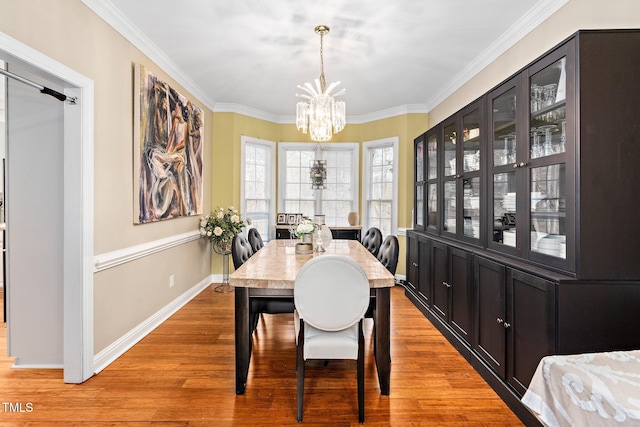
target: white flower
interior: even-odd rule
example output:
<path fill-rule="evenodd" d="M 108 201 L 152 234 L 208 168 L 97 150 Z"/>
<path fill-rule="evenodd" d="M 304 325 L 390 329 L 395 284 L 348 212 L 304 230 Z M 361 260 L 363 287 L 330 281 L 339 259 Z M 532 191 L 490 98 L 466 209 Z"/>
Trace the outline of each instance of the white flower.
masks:
<path fill-rule="evenodd" d="M 309 222 L 310 221 L 306 221 L 304 222 L 299 224 L 296 228 L 297 235 L 298 234 L 308 234 L 312 233 L 315 229 L 313 223 Z"/>
<path fill-rule="evenodd" d="M 233 206 L 229 206 L 228 209 L 230 211 L 231 211 L 235 212 L 235 208 Z"/>
<path fill-rule="evenodd" d="M 213 233 L 217 236 L 221 236 L 223 232 L 222 228 L 218 226 L 216 226 L 213 231 Z"/>
<path fill-rule="evenodd" d="M 207 231 L 206 235 L 209 237 L 213 236 L 212 235 L 212 232 L 211 231 Z"/>
<path fill-rule="evenodd" d="M 224 213 L 221 211 L 217 213 L 217 217 L 218 219 L 222 219 L 224 217 Z"/>
<path fill-rule="evenodd" d="M 200 234 L 201 236 L 205 236 L 207 233 L 205 228 L 201 227 L 200 230 Z"/>
<path fill-rule="evenodd" d="M 247 218 L 246 221 L 248 225 L 251 225 L 252 224 L 252 220 L 251 218 Z"/>
<path fill-rule="evenodd" d="M 201 217 L 200 220 L 200 227 L 204 227 L 205 226 L 207 222 L 207 218 L 203 217 Z"/>
<path fill-rule="evenodd" d="M 239 216 L 235 214 L 230 217 L 232 218 L 230 218 L 233 223 L 238 223 L 240 220 Z"/>

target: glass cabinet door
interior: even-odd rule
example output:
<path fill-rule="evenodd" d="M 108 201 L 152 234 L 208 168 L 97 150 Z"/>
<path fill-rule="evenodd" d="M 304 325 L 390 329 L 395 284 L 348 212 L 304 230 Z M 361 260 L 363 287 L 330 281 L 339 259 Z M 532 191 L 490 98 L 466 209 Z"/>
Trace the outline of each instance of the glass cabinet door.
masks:
<path fill-rule="evenodd" d="M 457 164 L 456 160 L 457 156 L 456 143 L 456 124 L 452 123 L 444 127 L 444 177 L 456 175 L 457 167 L 456 169 Z"/>
<path fill-rule="evenodd" d="M 532 252 L 539 253 L 566 260 L 566 167 L 565 162 L 566 138 L 566 58 L 562 57 L 534 74 L 529 78 L 530 100 L 530 134 L 529 153 L 531 161 L 530 170 L 530 225 L 531 235 L 529 248 Z"/>
<path fill-rule="evenodd" d="M 534 159 L 566 152 L 566 146 L 566 64 L 566 58 L 563 57 L 551 65 L 536 73 L 530 79 L 530 105 L 531 111 L 530 134 L 530 158 Z"/>
<path fill-rule="evenodd" d="M 476 239 L 480 239 L 480 206 L 481 194 L 480 190 L 481 150 L 481 135 L 482 111 L 480 107 L 475 108 L 471 107 L 471 111 L 462 113 L 462 160 L 463 164 L 462 185 L 462 216 L 463 220 L 462 235 L 467 238 Z"/>
<path fill-rule="evenodd" d="M 445 232 L 455 234 L 457 230 L 457 170 L 459 166 L 457 163 L 457 140 L 456 123 L 454 122 L 444 127 L 444 151 L 443 204 L 443 216 L 444 214 L 442 229 Z"/>
<path fill-rule="evenodd" d="M 474 177 L 472 178 L 463 178 L 463 202 L 464 210 L 463 214 L 464 222 L 463 235 L 467 237 L 478 239 L 480 238 L 480 177 Z"/>
<path fill-rule="evenodd" d="M 425 157 L 424 148 L 425 148 L 424 137 L 420 136 L 415 142 L 414 149 L 415 161 L 414 172 L 415 170 L 414 207 L 414 228 L 417 230 L 424 230 L 424 155 Z"/>
<path fill-rule="evenodd" d="M 531 168 L 531 197 L 530 201 L 531 211 L 531 236 L 530 247 L 531 251 L 566 259 L 566 187 L 566 169 L 563 163 Z"/>
<path fill-rule="evenodd" d="M 429 132 L 426 137 L 426 180 L 425 184 L 426 194 L 426 206 L 427 216 L 426 221 L 427 229 L 433 232 L 437 232 L 439 225 L 438 194 L 438 154 L 440 127 L 436 127 Z"/>
<path fill-rule="evenodd" d="M 499 94 L 491 100 L 492 140 L 492 173 L 491 180 L 493 199 L 489 207 L 491 213 L 493 231 L 491 240 L 504 246 L 516 248 L 517 244 L 516 226 L 517 222 L 516 212 L 517 208 L 517 153 L 516 127 L 517 85 L 513 85 Z"/>

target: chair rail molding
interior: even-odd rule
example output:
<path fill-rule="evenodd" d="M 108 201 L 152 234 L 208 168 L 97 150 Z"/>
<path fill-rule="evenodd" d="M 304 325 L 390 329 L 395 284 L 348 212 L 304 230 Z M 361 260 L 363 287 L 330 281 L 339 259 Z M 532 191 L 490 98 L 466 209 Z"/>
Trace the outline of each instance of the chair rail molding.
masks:
<path fill-rule="evenodd" d="M 192 231 L 141 244 L 98 255 L 94 257 L 94 273 L 98 272 L 129 262 L 190 242 L 200 239 L 201 237 L 198 230 Z"/>

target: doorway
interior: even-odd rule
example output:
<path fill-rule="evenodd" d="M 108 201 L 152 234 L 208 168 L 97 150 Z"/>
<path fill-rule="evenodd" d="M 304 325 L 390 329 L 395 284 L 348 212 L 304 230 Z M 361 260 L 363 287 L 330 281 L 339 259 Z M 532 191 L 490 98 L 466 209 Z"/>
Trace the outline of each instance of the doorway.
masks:
<path fill-rule="evenodd" d="M 62 163 L 57 166 L 64 171 L 59 182 L 61 216 L 55 250 L 59 252 L 60 289 L 56 291 L 56 296 L 46 304 L 56 305 L 60 313 L 61 330 L 58 338 L 61 342 L 64 381 L 70 383 L 80 383 L 93 376 L 93 160 L 93 81 L 0 32 L 0 60 L 35 77 L 57 83 L 64 94 L 77 99 L 76 103 L 65 102 L 62 107 L 58 106 L 59 116 L 53 115 L 61 130 L 61 151 L 56 161 Z M 8 351 L 12 357 L 16 357 L 16 365 L 21 364 L 20 355 L 11 355 L 14 339 L 24 341 L 31 338 L 22 334 L 34 333 L 30 329 L 14 331 L 12 321 L 15 309 L 16 316 L 33 295 L 22 295 L 17 291 L 13 292 L 11 281 L 14 266 L 18 271 L 20 264 L 39 263 L 39 259 L 31 260 L 11 258 L 11 243 L 19 247 L 18 240 L 12 241 L 12 217 L 7 215 L 7 266 L 8 278 L 4 288 L 7 292 Z M 9 206 L 20 205 L 20 196 L 7 192 L 5 203 Z M 22 183 L 28 191 L 33 191 L 39 180 L 28 180 Z M 37 294 L 39 285 L 43 289 L 48 283 L 27 282 Z M 7 99 L 7 115 L 11 114 L 12 102 L 20 102 Z M 11 167 L 11 153 L 8 152 L 6 161 L 8 171 Z M 10 171 L 6 181 L 13 179 Z M 24 213 L 33 215 L 33 211 Z M 34 309 L 31 314 L 38 314 Z M 8 120 L 7 127 L 12 124 Z M 28 360 L 25 367 L 30 365 Z"/>

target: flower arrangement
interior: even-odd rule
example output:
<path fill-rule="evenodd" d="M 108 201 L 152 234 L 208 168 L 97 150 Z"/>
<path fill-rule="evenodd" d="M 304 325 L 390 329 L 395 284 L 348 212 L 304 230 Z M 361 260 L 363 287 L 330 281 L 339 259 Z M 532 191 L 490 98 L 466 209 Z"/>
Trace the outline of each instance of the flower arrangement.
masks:
<path fill-rule="evenodd" d="M 314 224 L 311 220 L 307 219 L 303 219 L 302 221 L 295 226 L 293 230 L 294 234 L 298 237 L 302 237 L 304 235 L 309 234 L 313 234 L 316 230 L 316 224 Z"/>
<path fill-rule="evenodd" d="M 229 206 L 226 210 L 220 207 L 213 211 L 208 215 L 200 219 L 199 229 L 201 237 L 207 238 L 215 244 L 221 246 L 226 246 L 230 247 L 234 235 L 240 233 L 245 226 L 245 222 L 240 214 L 233 206 Z"/>

